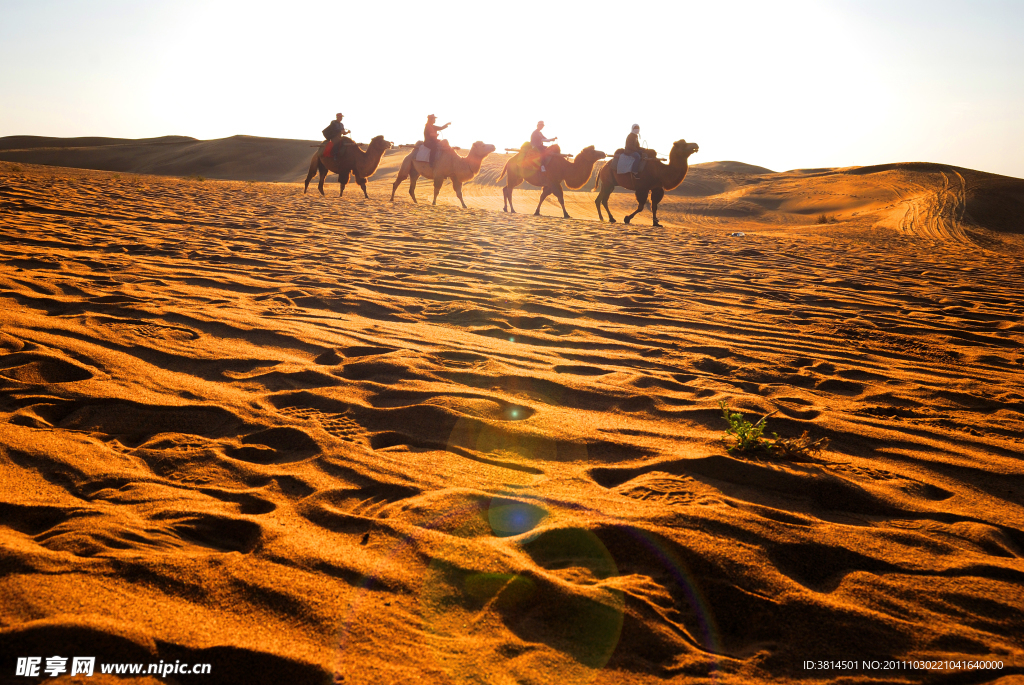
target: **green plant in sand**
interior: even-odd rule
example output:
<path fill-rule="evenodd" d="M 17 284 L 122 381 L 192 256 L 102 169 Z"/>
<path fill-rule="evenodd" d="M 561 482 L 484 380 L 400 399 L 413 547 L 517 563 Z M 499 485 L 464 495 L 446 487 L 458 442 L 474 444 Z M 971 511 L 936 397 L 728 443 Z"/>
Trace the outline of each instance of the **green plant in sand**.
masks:
<path fill-rule="evenodd" d="M 722 439 L 723 443 L 729 443 L 726 448 L 729 453 L 740 453 L 756 457 L 760 453 L 774 458 L 795 461 L 809 460 L 827 446 L 828 442 L 827 438 L 812 439 L 807 430 L 798 438 L 783 438 L 773 432 L 770 438 L 765 436 L 766 420 L 776 412 L 770 412 L 755 423 L 748 421 L 743 414 L 730 410 L 727 402 L 723 399 L 719 403 L 723 417 L 729 425 Z"/>

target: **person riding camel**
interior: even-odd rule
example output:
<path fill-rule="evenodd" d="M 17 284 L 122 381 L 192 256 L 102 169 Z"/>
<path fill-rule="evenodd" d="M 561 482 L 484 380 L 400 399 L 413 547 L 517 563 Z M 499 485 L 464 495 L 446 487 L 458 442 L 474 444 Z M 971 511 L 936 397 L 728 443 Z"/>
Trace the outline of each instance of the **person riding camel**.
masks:
<path fill-rule="evenodd" d="M 547 138 L 543 135 L 542 130 L 545 126 L 544 121 L 538 121 L 536 130 L 532 133 L 530 141 L 533 148 L 541 153 L 540 162 L 541 166 L 540 168 L 542 172 L 546 171 L 545 166 L 550 159 L 551 153 L 549 149 L 545 145 L 546 142 L 552 142 L 557 140 L 557 136 L 552 138 Z"/>
<path fill-rule="evenodd" d="M 337 157 L 341 152 L 344 146 L 340 142 L 342 136 L 347 135 L 350 131 L 346 130 L 342 122 L 343 117 L 343 113 L 337 113 L 335 118 L 322 132 L 325 138 L 328 142 L 324 150 L 324 155 L 330 157 Z"/>
<path fill-rule="evenodd" d="M 429 164 L 432 168 L 436 160 L 438 147 L 439 147 L 438 133 L 451 125 L 451 121 L 442 126 L 435 126 L 436 116 L 433 114 L 428 115 L 427 122 L 424 129 L 424 145 L 430 149 Z"/>
<path fill-rule="evenodd" d="M 640 128 L 638 124 L 634 124 L 631 129 L 631 133 L 627 136 L 624 148 L 624 153 L 632 157 L 634 161 L 631 173 L 635 176 L 640 174 L 644 154 L 639 139 Z"/>

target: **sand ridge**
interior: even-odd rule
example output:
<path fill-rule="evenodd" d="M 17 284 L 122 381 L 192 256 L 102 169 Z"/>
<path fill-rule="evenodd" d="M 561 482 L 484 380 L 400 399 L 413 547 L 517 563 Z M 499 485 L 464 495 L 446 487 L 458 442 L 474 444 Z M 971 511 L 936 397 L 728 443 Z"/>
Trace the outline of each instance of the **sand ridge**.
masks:
<path fill-rule="evenodd" d="M 326 682 L 652 682 L 671 677 L 697 682 L 771 682 L 808 677 L 799 664 L 807 658 L 1002 659 L 1005 675 L 1024 675 L 1024 507 L 1024 373 L 1024 290 L 1017 256 L 971 243 L 974 228 L 916 216 L 915 223 L 944 229 L 898 230 L 868 218 L 819 227 L 710 213 L 679 230 L 620 225 L 381 200 L 391 184 L 372 180 L 370 200 L 303 195 L 295 185 L 180 180 L 4 164 L 0 169 L 0 562 L 4 653 L 49 654 L 52 646 L 113 661 L 172 659 L 213 663 L 214 675 L 181 682 Z M 728 455 L 721 443 L 720 399 L 755 417 L 774 410 L 772 430 L 831 439 L 820 458 L 806 463 L 765 463 Z M 781 185 L 809 175 L 851 185 L 877 174 L 937 173 L 899 168 L 865 173 L 790 172 Z M 879 191 L 860 202 L 893 215 L 908 211 Z M 968 217 L 952 179 L 942 217 Z M 689 198 L 676 198 L 679 218 L 697 217 Z M 734 200 L 769 202 L 778 188 Z M 933 680 L 937 674 L 902 673 L 905 681 Z M 818 211 L 815 203 L 782 214 Z"/>

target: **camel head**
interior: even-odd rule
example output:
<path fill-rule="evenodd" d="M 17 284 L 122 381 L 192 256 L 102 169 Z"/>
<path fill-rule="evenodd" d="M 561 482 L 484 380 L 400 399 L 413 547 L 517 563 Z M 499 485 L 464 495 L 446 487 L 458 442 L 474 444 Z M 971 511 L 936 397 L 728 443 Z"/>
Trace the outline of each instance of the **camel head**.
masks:
<path fill-rule="evenodd" d="M 595 146 L 591 145 L 583 149 L 576 157 L 577 160 L 581 159 L 588 163 L 592 163 L 605 158 L 607 154 L 601 151 L 595 150 Z"/>
<path fill-rule="evenodd" d="M 477 141 L 473 143 L 469 156 L 474 156 L 482 159 L 491 153 L 495 152 L 496 146 L 490 144 L 486 144 L 481 141 Z"/>
<path fill-rule="evenodd" d="M 685 139 L 681 139 L 674 142 L 672 149 L 669 156 L 670 161 L 680 156 L 684 160 L 688 159 L 689 156 L 699 151 L 699 145 L 695 143 L 688 143 Z"/>
<path fill-rule="evenodd" d="M 371 139 L 369 146 L 370 149 L 380 149 L 385 151 L 391 149 L 394 145 L 391 141 L 386 141 L 382 135 L 378 135 Z"/>

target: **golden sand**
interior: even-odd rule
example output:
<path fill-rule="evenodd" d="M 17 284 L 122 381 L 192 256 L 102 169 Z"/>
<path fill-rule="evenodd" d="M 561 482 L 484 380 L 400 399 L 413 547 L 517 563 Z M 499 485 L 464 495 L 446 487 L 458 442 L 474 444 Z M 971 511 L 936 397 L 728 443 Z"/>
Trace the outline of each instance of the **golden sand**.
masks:
<path fill-rule="evenodd" d="M 303 194 L 297 185 L 189 180 L 0 163 L 0 635 L 6 679 L 17 656 L 96 656 L 98 662 L 203 662 L 213 673 L 166 683 L 591 683 L 843 681 L 940 682 L 939 671 L 807 671 L 810 659 L 1002 660 L 1002 671 L 946 674 L 972 682 L 1024 674 L 1024 279 L 1020 259 L 1020 181 L 931 164 L 763 174 L 710 164 L 665 201 L 659 230 L 645 211 L 631 226 L 596 223 L 592 192 L 566 193 L 573 220 L 532 215 L 536 192 L 516 190 L 520 215 L 503 214 L 493 179 L 505 157 L 494 155 L 460 210 L 447 187 L 439 207 L 411 203 L 404 189 L 392 205 L 387 163 L 371 181 L 369 201 L 352 185 L 343 199 Z M 768 431 L 829 439 L 828 449 L 806 462 L 770 461 L 725 451 L 720 400 L 754 418 L 773 411 Z M 69 677 L 52 682 L 159 682 Z M 629 194 L 615 194 L 613 209 L 632 211 Z"/>

